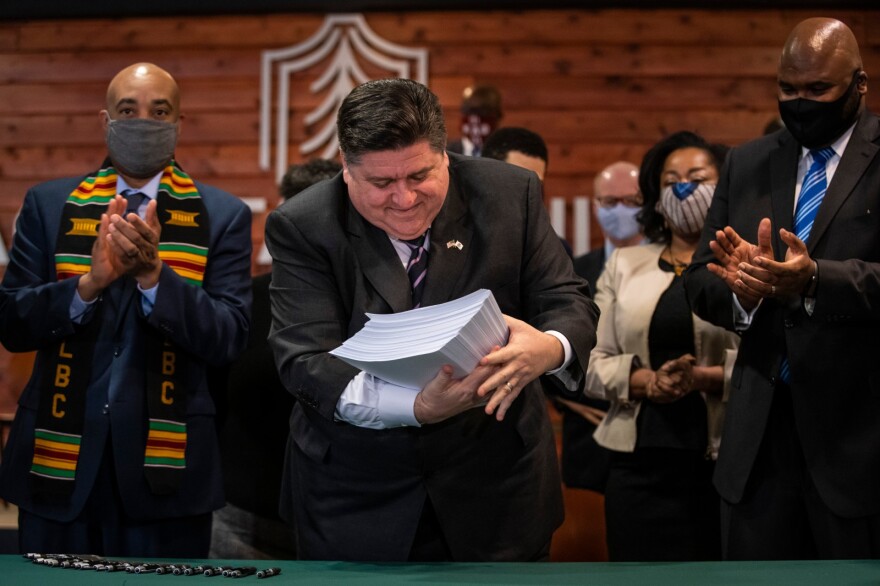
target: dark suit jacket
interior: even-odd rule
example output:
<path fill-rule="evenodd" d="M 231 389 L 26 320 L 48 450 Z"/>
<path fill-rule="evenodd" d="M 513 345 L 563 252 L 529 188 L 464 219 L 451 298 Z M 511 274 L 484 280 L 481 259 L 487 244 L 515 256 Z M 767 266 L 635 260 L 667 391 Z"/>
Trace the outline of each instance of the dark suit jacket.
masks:
<path fill-rule="evenodd" d="M 844 518 L 880 513 L 880 386 L 880 212 L 880 126 L 876 117 L 866 112 L 859 120 L 820 207 L 808 243 L 809 254 L 819 265 L 819 280 L 814 313 L 808 316 L 799 300 L 789 306 L 774 300 L 764 300 L 744 335 L 735 367 L 715 482 L 722 497 L 736 504 L 743 495 L 764 431 L 782 359 L 786 353 L 790 362 L 793 411 L 807 466 L 824 503 Z M 797 164 L 801 147 L 787 131 L 783 130 L 732 150 L 725 164 L 697 253 L 686 274 L 686 289 L 694 311 L 706 320 L 733 329 L 732 295 L 726 285 L 705 268 L 714 258 L 707 244 L 717 230 L 729 224 L 750 242 L 755 242 L 759 219 L 769 216 L 773 224 L 773 246 L 776 259 L 783 259 L 786 250 L 778 235 L 778 228 L 792 229 Z"/>
<path fill-rule="evenodd" d="M 288 432 L 288 425 L 293 398 L 285 389 L 279 378 L 272 353 L 267 340 L 271 322 L 269 299 L 270 274 L 264 274 L 253 278 L 253 300 L 250 330 L 246 349 L 228 370 L 217 371 L 220 387 L 226 394 L 225 414 L 220 432 L 220 444 L 226 501 L 240 508 L 266 518 L 278 518 L 279 496 Z"/>
<path fill-rule="evenodd" d="M 450 153 L 463 154 L 463 144 L 460 138 L 457 140 L 449 141 L 447 144 L 446 150 Z"/>
<path fill-rule="evenodd" d="M 590 286 L 591 294 L 595 295 L 597 281 L 605 265 L 606 259 L 605 247 L 604 245 L 574 259 L 573 262 L 574 269 L 577 274 L 588 281 Z"/>
<path fill-rule="evenodd" d="M 337 400 L 358 370 L 326 353 L 363 328 L 366 312 L 389 313 L 411 309 L 410 288 L 406 273 L 386 234 L 366 221 L 351 207 L 343 179 L 338 177 L 299 194 L 269 216 L 266 241 L 274 259 L 272 290 L 273 329 L 270 338 L 282 380 L 297 399 L 291 419 L 291 434 L 298 456 L 289 462 L 300 555 L 307 558 L 381 560 L 406 560 L 426 496 L 430 496 L 452 554 L 456 560 L 517 560 L 533 555 L 547 542 L 563 516 L 555 447 L 541 388 L 537 381 L 524 390 L 501 423 L 476 408 L 435 425 L 376 431 L 333 421 Z M 570 369 L 581 381 L 595 337 L 596 308 L 586 295 L 586 284 L 575 275 L 543 208 L 540 184 L 533 173 L 496 161 L 450 155 L 450 183 L 447 198 L 431 229 L 431 244 L 424 305 L 441 303 L 486 287 L 492 290 L 502 310 L 543 330 L 558 330 L 571 341 L 575 357 Z M 444 243 L 456 240 L 464 244 L 461 250 Z"/>
<path fill-rule="evenodd" d="M 42 376 L 52 376 L 44 371 L 50 349 L 77 329 L 68 312 L 79 279 L 56 280 L 54 255 L 64 201 L 83 178 L 68 178 L 37 185 L 27 193 L 19 218 L 8 266 L 0 290 L 0 340 L 10 351 L 37 351 L 34 371 L 22 395 L 0 471 L 0 496 L 24 509 L 55 521 L 69 522 L 80 513 L 91 491 L 108 442 L 112 442 L 116 478 L 126 514 L 136 519 L 153 519 L 193 515 L 219 508 L 224 503 L 214 416 L 216 407 L 206 381 L 206 369 L 233 359 L 246 343 L 250 300 L 250 210 L 235 197 L 212 187 L 196 182 L 210 218 L 210 254 L 202 288 L 189 285 L 166 265 L 161 274 L 156 302 L 149 316 L 144 318 L 134 280 L 124 276 L 105 291 L 99 300 L 105 315 L 94 353 L 86 406 L 85 421 L 74 491 L 68 502 L 48 503 L 31 494 L 28 480 L 34 442 L 34 427 Z M 186 469 L 181 487 L 173 495 L 159 496 L 152 494 L 144 477 L 143 464 L 147 424 L 143 358 L 147 329 L 161 330 L 180 348 L 188 350 L 191 368 L 188 373 Z"/>
<path fill-rule="evenodd" d="M 563 417 L 562 428 L 561 468 L 563 481 L 568 487 L 588 489 L 604 493 L 610 462 L 610 451 L 597 444 L 593 436 L 596 426 L 580 415 L 557 403 L 558 408 Z M 596 284 L 605 264 L 605 247 L 602 246 L 572 260 L 575 272 L 589 283 L 591 294 L 595 294 Z M 608 402 L 590 398 L 583 395 L 577 398 L 582 403 L 604 411 L 608 409 Z"/>

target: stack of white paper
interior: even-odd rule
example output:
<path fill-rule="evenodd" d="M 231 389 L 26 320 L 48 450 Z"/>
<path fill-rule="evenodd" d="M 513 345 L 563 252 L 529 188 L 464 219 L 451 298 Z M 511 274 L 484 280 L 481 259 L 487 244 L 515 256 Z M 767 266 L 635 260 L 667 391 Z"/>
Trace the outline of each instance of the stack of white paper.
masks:
<path fill-rule="evenodd" d="M 480 359 L 491 351 L 493 347 L 506 345 L 508 329 L 497 303 L 489 290 L 481 289 L 464 297 L 445 303 L 393 314 L 366 314 L 369 319 L 364 328 L 330 353 L 352 365 L 384 380 L 398 385 L 419 389 L 436 376 L 442 366 L 449 363 L 454 369 L 454 378 L 464 377 L 476 367 Z"/>

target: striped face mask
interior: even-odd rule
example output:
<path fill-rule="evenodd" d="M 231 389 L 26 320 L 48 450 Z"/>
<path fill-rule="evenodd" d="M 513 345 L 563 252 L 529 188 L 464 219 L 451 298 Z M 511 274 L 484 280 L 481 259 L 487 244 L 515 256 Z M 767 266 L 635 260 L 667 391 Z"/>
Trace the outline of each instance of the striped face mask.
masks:
<path fill-rule="evenodd" d="M 685 237 L 698 235 L 702 230 L 716 187 L 715 183 L 695 182 L 681 182 L 664 187 L 655 209 L 664 216 L 673 231 Z"/>

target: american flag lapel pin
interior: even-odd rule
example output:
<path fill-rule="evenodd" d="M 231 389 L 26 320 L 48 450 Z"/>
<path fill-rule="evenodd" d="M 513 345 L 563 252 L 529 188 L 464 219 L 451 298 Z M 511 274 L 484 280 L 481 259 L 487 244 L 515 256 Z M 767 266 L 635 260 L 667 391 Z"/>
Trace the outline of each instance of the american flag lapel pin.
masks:
<path fill-rule="evenodd" d="M 456 240 L 451 240 L 446 243 L 447 249 L 455 248 L 459 250 L 463 250 L 463 245 L 460 241 Z"/>

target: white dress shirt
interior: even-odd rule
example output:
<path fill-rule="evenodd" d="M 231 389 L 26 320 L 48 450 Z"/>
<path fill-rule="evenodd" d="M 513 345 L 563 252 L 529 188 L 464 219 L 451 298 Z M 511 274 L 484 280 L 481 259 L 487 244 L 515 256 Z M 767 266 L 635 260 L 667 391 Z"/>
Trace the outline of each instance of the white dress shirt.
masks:
<path fill-rule="evenodd" d="M 405 426 L 421 426 L 414 414 L 414 405 L 416 397 L 420 390 L 393 384 L 362 371 L 349 382 L 338 401 L 335 412 L 335 418 L 359 427 L 382 429 Z M 560 333 L 552 330 L 545 332 L 560 340 L 564 350 L 563 364 L 558 368 L 547 373 L 557 376 L 567 388 L 574 390 L 577 385 L 566 369 L 574 358 L 570 342 Z M 391 242 L 405 268 L 408 263 L 412 250 L 407 243 L 389 236 Z M 430 230 L 427 231 L 424 246 L 427 251 L 430 246 Z"/>

